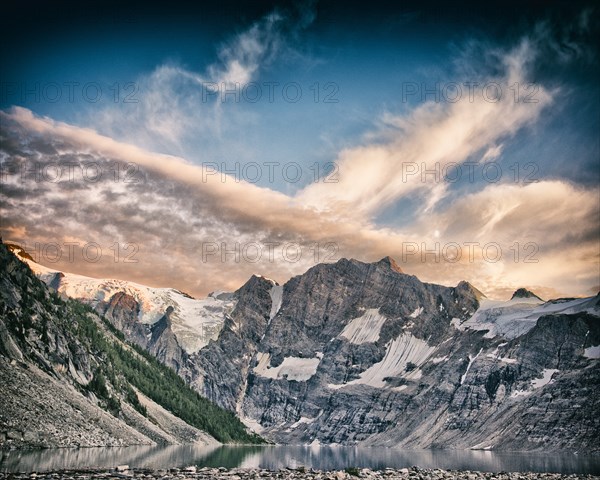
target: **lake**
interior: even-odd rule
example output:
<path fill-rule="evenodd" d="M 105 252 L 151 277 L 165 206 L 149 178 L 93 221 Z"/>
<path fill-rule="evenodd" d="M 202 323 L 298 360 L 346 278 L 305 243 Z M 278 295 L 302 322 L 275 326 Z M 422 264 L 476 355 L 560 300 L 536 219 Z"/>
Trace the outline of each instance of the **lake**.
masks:
<path fill-rule="evenodd" d="M 491 472 L 510 471 L 522 471 L 591 474 L 600 474 L 600 456 L 579 455 L 562 453 L 514 453 L 482 451 L 424 450 L 403 450 L 387 448 L 344 447 L 324 446 L 237 446 L 205 447 L 187 445 L 183 446 L 125 447 L 114 447 L 17 451 L 0 451 L 0 472 L 19 472 L 44 471 L 64 469 L 111 468 L 120 465 L 142 468 L 161 469 L 190 466 L 207 467 L 239 467 L 272 469 L 305 467 L 323 470 L 336 470 L 354 467 L 375 469 L 408 467 L 416 465 L 426 468 L 487 471 Z"/>

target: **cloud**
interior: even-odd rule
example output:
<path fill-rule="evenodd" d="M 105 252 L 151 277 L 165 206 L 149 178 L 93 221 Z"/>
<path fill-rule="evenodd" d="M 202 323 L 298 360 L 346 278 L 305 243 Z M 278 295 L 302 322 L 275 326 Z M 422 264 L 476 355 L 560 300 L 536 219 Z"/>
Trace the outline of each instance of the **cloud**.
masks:
<path fill-rule="evenodd" d="M 139 183 L 128 183 L 107 174 L 95 182 L 79 180 L 79 188 L 73 188 L 70 181 L 36 182 L 33 176 L 6 174 L 2 191 L 2 233 L 7 238 L 31 244 L 64 243 L 68 237 L 98 243 L 108 255 L 103 262 L 59 263 L 61 268 L 95 276 L 118 276 L 157 286 L 174 286 L 199 295 L 217 288 L 235 289 L 257 270 L 282 281 L 320 261 L 346 256 L 371 261 L 389 254 L 396 257 L 407 271 L 425 280 L 454 284 L 465 277 L 493 296 L 517 286 L 544 285 L 569 294 L 586 291 L 598 282 L 589 266 L 598 263 L 597 232 L 600 224 L 596 202 L 598 193 L 555 181 L 524 185 L 490 185 L 483 190 L 460 198 L 445 207 L 422 216 L 400 230 L 376 227 L 367 219 L 340 221 L 337 213 L 319 212 L 286 195 L 242 182 L 226 181 L 176 157 L 157 154 L 104 137 L 95 132 L 37 117 L 25 109 L 2 113 L 3 133 L 13 138 L 11 155 L 29 163 L 30 170 L 36 161 L 46 165 L 71 165 L 79 158 L 88 163 L 92 157 L 100 170 L 113 174 L 115 162 L 136 164 Z M 114 263 L 111 253 L 115 242 L 121 247 L 133 243 L 139 249 L 136 264 Z M 487 243 L 500 244 L 505 257 L 500 261 L 486 262 L 481 253 Z M 262 247 L 262 258 L 256 262 L 244 261 L 241 250 L 252 243 Z M 460 261 L 446 261 L 443 248 L 450 242 L 459 244 L 464 252 Z M 536 264 L 524 262 L 527 242 L 537 244 Z M 46 143 L 45 151 L 56 150 L 55 155 L 41 155 L 30 147 Z M 521 242 L 519 262 L 510 257 L 515 240 Z M 209 243 L 219 252 L 202 259 L 203 246 Z M 479 242 L 471 260 L 467 254 L 467 242 Z M 266 245 L 278 242 L 270 261 Z M 332 257 L 326 243 L 333 241 L 338 250 Z M 295 248 L 302 248 L 302 259 L 293 262 Z M 280 248 L 287 245 L 293 247 L 286 260 Z M 422 250 L 435 251 L 437 245 L 438 255 L 423 255 Z M 1 152 L 4 170 L 8 156 Z M 320 251 L 315 256 L 315 241 Z M 250 248 L 247 256 L 255 256 Z"/>
<path fill-rule="evenodd" d="M 501 155 L 503 147 L 502 145 L 495 145 L 490 147 L 489 147 L 487 151 L 486 151 L 479 162 L 483 163 L 487 161 L 491 161 L 497 159 Z"/>
<path fill-rule="evenodd" d="M 500 75 L 488 77 L 479 82 L 481 88 L 470 98 L 465 97 L 455 102 L 429 101 L 417 107 L 407 116 L 387 117 L 387 123 L 392 125 L 383 135 L 384 141 L 342 151 L 336 160 L 339 170 L 339 182 L 333 186 L 321 183 L 310 184 L 299 196 L 305 203 L 338 211 L 351 211 L 371 216 L 396 201 L 424 189 L 434 194 L 424 210 L 430 211 L 444 196 L 445 188 L 435 175 L 422 176 L 423 172 L 443 172 L 449 166 L 462 164 L 478 152 L 485 152 L 484 158 L 499 154 L 498 142 L 513 135 L 523 127 L 534 124 L 542 111 L 552 103 L 552 94 L 542 87 L 538 89 L 534 103 L 515 102 L 508 89 L 509 85 L 528 83 L 527 69 L 535 54 L 535 50 L 526 38 L 512 51 L 498 58 L 496 68 L 502 68 Z"/>
<path fill-rule="evenodd" d="M 255 120 L 255 114 L 241 108 L 238 101 L 224 101 L 227 92 L 239 92 L 248 84 L 255 81 L 263 70 L 282 57 L 299 55 L 290 44 L 304 28 L 311 23 L 314 16 L 310 8 L 301 12 L 272 12 L 254 23 L 247 29 L 239 33 L 219 47 L 216 61 L 201 71 L 197 71 L 172 62 L 163 63 L 148 74 L 141 75 L 136 82 L 136 93 L 131 103 L 127 102 L 110 106 L 99 111 L 94 109 L 87 120 L 88 125 L 107 135 L 151 150 L 182 154 L 191 153 L 187 149 L 189 145 L 224 138 L 229 133 L 250 126 Z M 200 157 L 200 161 L 208 159 Z"/>
<path fill-rule="evenodd" d="M 446 242 L 455 242 L 463 246 L 470 242 L 490 247 L 490 256 L 495 257 L 494 245 L 500 245 L 503 257 L 500 261 L 487 262 L 487 268 L 477 274 L 482 289 L 489 291 L 511 288 L 515 285 L 555 286 L 555 291 L 570 292 L 583 292 L 599 275 L 592 265 L 598 265 L 599 246 L 600 212 L 598 206 L 599 188 L 586 189 L 560 181 L 543 181 L 524 185 L 505 184 L 499 185 L 491 184 L 482 191 L 464 196 L 442 210 L 419 220 L 414 229 L 425 238 L 434 226 Z M 475 256 L 480 255 L 478 246 Z M 467 254 L 467 249 L 463 247 L 463 253 Z"/>
<path fill-rule="evenodd" d="M 211 116 L 193 110 L 202 93 L 197 87 L 205 78 L 229 83 L 254 76 L 263 65 L 282 52 L 282 15 L 265 18 L 221 48 L 220 61 L 201 75 L 175 66 L 162 66 L 146 79 L 150 94 L 133 113 L 107 113 L 114 129 L 129 127 L 138 144 L 121 140 L 129 135 L 61 123 L 19 107 L 0 114 L 1 133 L 0 162 L 4 173 L 0 196 L 1 232 L 5 239 L 36 245 L 96 242 L 105 254 L 98 262 L 61 258 L 57 267 L 93 276 L 126 278 L 154 286 L 172 286 L 200 296 L 214 289 L 237 289 L 254 271 L 284 281 L 320 261 L 331 261 L 343 256 L 371 262 L 389 254 L 396 257 L 406 271 L 428 281 L 452 285 L 465 278 L 491 296 L 508 296 L 516 287 L 530 287 L 542 294 L 587 294 L 598 282 L 599 187 L 586 188 L 553 179 L 529 184 L 487 183 L 475 191 L 449 194 L 449 184 L 431 172 L 474 159 L 490 160 L 498 157 L 519 130 L 534 127 L 542 114 L 548 111 L 556 91 L 539 87 L 535 103 L 514 102 L 511 95 L 485 97 L 482 91 L 471 100 L 467 94 L 457 102 L 423 103 L 404 115 L 386 115 L 384 127 L 368 136 L 362 145 L 340 151 L 336 159 L 339 183 L 314 182 L 293 196 L 217 174 L 206 166 L 194 165 L 180 156 L 158 153 L 139 144 L 176 144 L 199 128 L 206 135 L 219 133 L 221 106 L 212 105 Z M 505 86 L 529 82 L 529 70 L 538 53 L 536 42 L 526 38 L 510 51 L 493 50 L 486 75 L 477 77 L 481 84 Z M 416 200 L 418 205 L 410 222 L 394 227 L 376 225 L 381 212 L 403 200 Z M 74 172 L 73 178 L 52 179 L 51 172 L 56 168 Z M 122 262 L 134 251 L 137 263 Z M 186 87 L 187 96 L 180 95 L 179 86 Z M 462 255 L 452 257 L 457 245 Z M 115 245 L 121 256 L 115 263 Z M 496 244 L 503 255 L 496 259 Z"/>
<path fill-rule="evenodd" d="M 285 17 L 275 12 L 266 16 L 247 30 L 239 34 L 229 43 L 221 47 L 218 55 L 220 62 L 208 67 L 208 78 L 213 82 L 229 90 L 239 84 L 244 85 L 250 82 L 255 76 L 260 67 L 271 63 L 280 51 L 284 40 L 280 34 L 280 30 L 285 21 Z"/>

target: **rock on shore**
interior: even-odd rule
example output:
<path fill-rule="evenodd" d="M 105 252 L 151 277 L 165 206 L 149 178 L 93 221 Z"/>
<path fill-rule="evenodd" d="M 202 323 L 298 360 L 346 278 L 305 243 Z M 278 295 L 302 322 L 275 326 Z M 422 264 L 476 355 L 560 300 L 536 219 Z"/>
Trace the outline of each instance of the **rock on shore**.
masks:
<path fill-rule="evenodd" d="M 356 479 L 417 480 L 477 480 L 481 479 L 490 480 L 561 480 L 565 479 L 590 480 L 600 479 L 600 476 L 574 474 L 503 472 L 498 473 L 467 471 L 455 471 L 436 469 L 426 469 L 417 467 L 379 470 L 349 468 L 345 470 L 333 471 L 322 471 L 310 469 L 285 469 L 276 471 L 261 469 L 247 469 L 203 468 L 189 467 L 181 469 L 158 470 L 136 469 L 131 469 L 127 466 L 120 466 L 113 470 L 83 470 L 40 473 L 24 473 L 16 474 L 0 472 L 0 480 L 9 479 L 41 479 L 64 480 L 113 479 L 122 479 L 135 478 L 151 480 L 155 479 L 166 480 L 192 479 L 205 480 L 252 480 L 269 479 L 292 480 L 352 480 Z"/>

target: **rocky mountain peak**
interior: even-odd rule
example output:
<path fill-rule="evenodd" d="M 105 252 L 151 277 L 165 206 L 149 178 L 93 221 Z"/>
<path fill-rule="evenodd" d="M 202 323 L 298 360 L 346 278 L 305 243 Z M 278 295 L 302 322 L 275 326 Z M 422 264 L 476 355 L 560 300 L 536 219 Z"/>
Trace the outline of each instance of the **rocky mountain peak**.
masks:
<path fill-rule="evenodd" d="M 513 294 L 511 298 L 511 300 L 521 298 L 534 298 L 543 301 L 541 298 L 525 288 L 518 288 Z"/>
<path fill-rule="evenodd" d="M 29 260 L 33 262 L 38 263 L 31 257 L 32 256 L 20 246 L 16 244 L 9 243 L 5 243 L 5 244 L 9 251 L 10 251 L 19 257 L 25 259 Z"/>
<path fill-rule="evenodd" d="M 171 333 L 172 325 L 172 321 L 171 316 L 174 310 L 173 306 L 168 306 L 163 316 L 155 323 L 151 327 L 151 331 L 153 336 L 160 337 L 165 330 L 169 330 Z"/>
<path fill-rule="evenodd" d="M 456 288 L 457 291 L 467 293 L 467 292 L 472 294 L 478 301 L 482 299 L 482 298 L 486 298 L 486 295 L 473 286 L 473 285 L 466 281 L 460 281 Z"/>
<path fill-rule="evenodd" d="M 399 273 L 404 273 L 400 267 L 392 257 L 388 256 L 386 256 L 376 263 L 376 265 L 383 266 Z"/>
<path fill-rule="evenodd" d="M 253 274 L 242 287 L 239 288 L 236 292 L 238 295 L 242 292 L 250 292 L 258 290 L 263 290 L 267 291 L 277 284 L 275 281 L 261 275 Z"/>
<path fill-rule="evenodd" d="M 222 294 L 231 300 L 231 308 L 223 309 L 220 329 L 199 351 L 186 352 L 179 341 L 198 332 L 171 328 L 170 318 L 181 308 L 171 299 L 161 307 L 159 320 L 152 324 L 140 323 L 140 303 L 130 293 L 120 292 L 95 306 L 119 331 L 174 371 L 204 397 L 237 414 L 273 442 L 294 444 L 329 443 L 372 446 L 392 444 L 408 448 L 456 448 L 533 449 L 546 448 L 600 451 L 596 431 L 600 378 L 596 351 L 600 341 L 599 298 L 554 300 L 545 307 L 527 289 L 516 290 L 513 302 L 483 302 L 485 295 L 465 280 L 452 287 L 421 282 L 416 276 L 403 274 L 393 259 L 387 257 L 373 264 L 344 258 L 334 263 L 320 263 L 275 289 L 276 282 L 255 274 L 235 293 L 213 293 L 207 305 L 213 307 Z M 25 353 L 31 350 L 30 342 L 47 338 L 51 344 L 35 352 L 34 362 L 42 355 L 44 368 L 57 357 L 44 357 L 46 351 L 63 351 L 80 373 L 93 374 L 54 329 L 43 337 L 44 324 L 23 309 L 36 310 L 37 294 L 21 295 L 18 290 L 26 281 L 18 271 L 27 268 L 16 260 L 4 267 L 0 243 L 0 338 L 0 371 L 4 357 L 19 359 L 21 346 Z M 565 416 L 562 412 L 576 402 L 580 407 L 576 416 Z M 25 328 L 37 325 L 40 331 L 24 339 Z M 28 314 L 19 322 L 13 322 L 15 310 Z M 542 420 L 547 416 L 557 420 L 549 428 Z M 57 301 L 53 295 L 49 301 L 53 314 Z M 0 417 L 0 445 L 3 431 Z M 69 368 L 68 360 L 60 368 Z"/>

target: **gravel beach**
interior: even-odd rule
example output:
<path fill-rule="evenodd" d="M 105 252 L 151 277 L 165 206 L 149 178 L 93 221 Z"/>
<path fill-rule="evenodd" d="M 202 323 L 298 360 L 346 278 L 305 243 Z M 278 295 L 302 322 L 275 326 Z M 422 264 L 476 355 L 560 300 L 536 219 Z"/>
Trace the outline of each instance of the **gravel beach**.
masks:
<path fill-rule="evenodd" d="M 0 473 L 0 480 L 17 479 L 85 480 L 98 478 L 103 479 L 125 479 L 130 478 L 152 480 L 182 480 L 186 479 L 211 480 L 249 480 L 270 479 L 293 480 L 351 480 L 361 478 L 365 479 L 414 480 L 476 480 L 480 479 L 491 480 L 535 480 L 584 479 L 591 480 L 600 479 L 600 476 L 574 474 L 503 472 L 498 473 L 467 471 L 454 471 L 413 467 L 409 468 L 377 470 L 352 468 L 338 471 L 321 471 L 309 469 L 286 469 L 282 470 L 205 468 L 198 469 L 194 467 L 164 470 L 131 469 L 127 466 L 122 466 L 112 470 L 89 470 L 63 471 L 39 473 Z"/>

